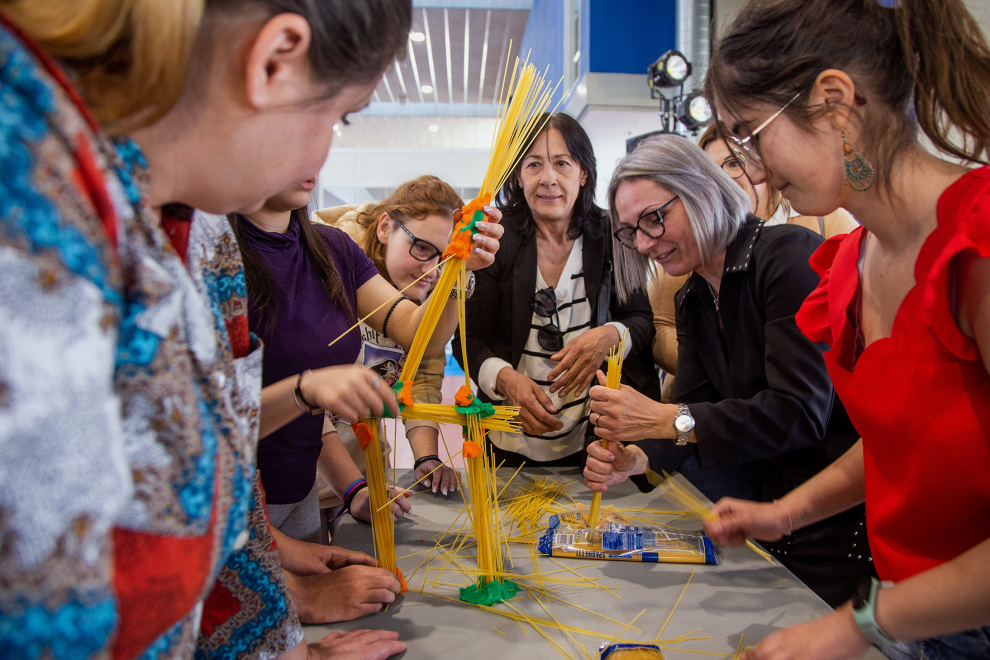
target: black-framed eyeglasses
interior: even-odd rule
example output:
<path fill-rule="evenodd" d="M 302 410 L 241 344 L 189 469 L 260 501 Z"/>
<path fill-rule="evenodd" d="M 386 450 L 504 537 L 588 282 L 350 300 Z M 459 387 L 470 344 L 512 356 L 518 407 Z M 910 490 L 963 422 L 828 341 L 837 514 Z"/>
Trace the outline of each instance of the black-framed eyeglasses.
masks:
<path fill-rule="evenodd" d="M 537 335 L 538 344 L 545 350 L 556 353 L 563 349 L 564 345 L 563 334 L 559 326 L 560 321 L 557 309 L 555 292 L 552 287 L 548 287 L 536 292 L 532 301 L 532 308 L 537 315 L 548 319 L 548 324 L 540 328 Z M 551 319 L 556 315 L 556 323 Z"/>
<path fill-rule="evenodd" d="M 662 237 L 665 232 L 665 228 L 663 211 L 674 202 L 680 198 L 676 195 L 658 208 L 645 214 L 638 219 L 635 227 L 626 226 L 616 230 L 613 234 L 618 241 L 625 247 L 631 249 L 637 249 L 636 240 L 636 233 L 641 230 L 648 238 L 655 239 Z"/>
<path fill-rule="evenodd" d="M 390 218 L 408 235 L 412 242 L 409 250 L 409 254 L 418 261 L 427 262 L 442 255 L 443 250 L 438 248 L 431 243 L 422 239 L 417 238 L 402 222 L 394 218 Z"/>

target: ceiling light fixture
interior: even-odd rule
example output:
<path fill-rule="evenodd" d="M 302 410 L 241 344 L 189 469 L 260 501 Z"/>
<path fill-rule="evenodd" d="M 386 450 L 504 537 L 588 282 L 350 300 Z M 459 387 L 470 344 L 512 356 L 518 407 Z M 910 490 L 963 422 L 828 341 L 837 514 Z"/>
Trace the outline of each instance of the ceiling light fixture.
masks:
<path fill-rule="evenodd" d="M 421 91 L 425 94 L 429 94 L 433 93 L 434 89 L 431 85 L 424 85 L 421 87 Z"/>
<path fill-rule="evenodd" d="M 412 41 L 417 42 L 421 42 L 425 41 L 425 34 L 421 32 L 411 32 L 409 36 Z"/>
<path fill-rule="evenodd" d="M 439 126 L 435 124 L 427 126 L 430 132 L 434 132 L 434 133 L 439 131 Z"/>

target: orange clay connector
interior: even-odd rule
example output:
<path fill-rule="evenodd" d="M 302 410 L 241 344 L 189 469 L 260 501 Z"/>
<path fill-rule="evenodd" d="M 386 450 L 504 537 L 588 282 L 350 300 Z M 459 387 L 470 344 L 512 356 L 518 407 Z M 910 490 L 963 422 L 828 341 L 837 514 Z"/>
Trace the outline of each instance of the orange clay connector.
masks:
<path fill-rule="evenodd" d="M 359 442 L 362 450 L 366 449 L 371 443 L 373 439 L 369 427 L 363 423 L 359 422 L 352 424 L 352 429 Z"/>
<path fill-rule="evenodd" d="M 413 382 L 412 380 L 402 381 L 401 390 L 397 398 L 404 406 L 412 406 L 413 402 L 411 390 Z"/>
<path fill-rule="evenodd" d="M 473 235 L 471 231 L 461 231 L 472 223 L 474 211 L 482 211 L 491 203 L 492 193 L 487 193 L 474 199 L 461 209 L 462 216 L 460 221 L 455 226 L 452 239 L 443 253 L 443 258 L 453 256 L 463 259 L 470 259 Z"/>
<path fill-rule="evenodd" d="M 400 569 L 396 567 L 397 576 L 400 582 L 401 587 L 400 590 L 400 594 L 403 594 L 409 591 L 407 584 L 403 575 Z"/>
<path fill-rule="evenodd" d="M 458 406 L 469 406 L 474 399 L 474 396 L 470 388 L 466 385 L 462 385 L 455 395 L 454 399 Z"/>
<path fill-rule="evenodd" d="M 462 450 L 465 457 L 469 458 L 473 458 L 478 456 L 481 452 L 481 447 L 477 444 L 472 441 L 464 441 Z"/>

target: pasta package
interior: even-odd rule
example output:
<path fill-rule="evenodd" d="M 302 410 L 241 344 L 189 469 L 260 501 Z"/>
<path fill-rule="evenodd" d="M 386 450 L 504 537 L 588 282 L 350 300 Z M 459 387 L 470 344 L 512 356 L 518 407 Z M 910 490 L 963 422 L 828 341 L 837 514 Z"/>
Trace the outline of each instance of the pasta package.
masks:
<path fill-rule="evenodd" d="M 689 532 L 660 525 L 654 526 L 634 525 L 614 514 L 602 513 L 593 529 L 588 523 L 588 517 L 581 512 L 576 512 L 551 516 L 547 530 L 538 541 L 538 550 L 546 556 L 619 561 L 705 564 L 716 565 L 722 562 L 721 550 L 702 532 Z"/>
<path fill-rule="evenodd" d="M 625 644 L 613 644 L 602 649 L 600 655 L 600 660 L 665 660 L 658 646 L 651 644 Z"/>

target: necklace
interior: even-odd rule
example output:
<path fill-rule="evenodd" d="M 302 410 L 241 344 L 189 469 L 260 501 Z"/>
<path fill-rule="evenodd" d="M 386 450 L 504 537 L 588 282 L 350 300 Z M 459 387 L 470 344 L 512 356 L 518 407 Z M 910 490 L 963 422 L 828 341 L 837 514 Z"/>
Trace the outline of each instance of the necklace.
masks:
<path fill-rule="evenodd" d="M 714 289 L 710 283 L 708 283 L 708 286 L 712 295 L 715 308 L 717 314 L 720 312 L 719 307 L 719 295 L 715 293 Z"/>

